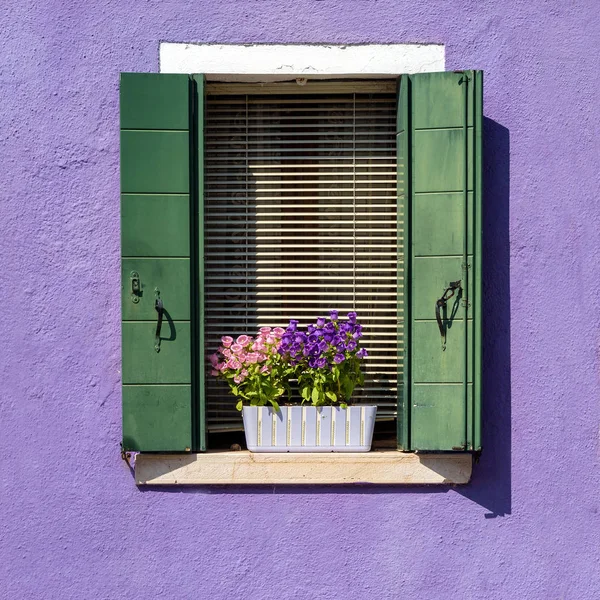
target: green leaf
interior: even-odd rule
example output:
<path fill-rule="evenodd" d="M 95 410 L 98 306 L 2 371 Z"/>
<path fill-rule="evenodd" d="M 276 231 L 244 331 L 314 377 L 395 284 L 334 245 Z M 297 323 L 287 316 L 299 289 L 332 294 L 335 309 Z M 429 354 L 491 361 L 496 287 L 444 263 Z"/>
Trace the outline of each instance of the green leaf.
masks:
<path fill-rule="evenodd" d="M 241 399 L 236 405 L 236 409 L 239 411 L 241 411 L 243 406 L 243 403 Z"/>
<path fill-rule="evenodd" d="M 275 411 L 279 412 L 280 410 L 279 404 L 274 400 L 270 400 L 271 403 Z"/>
<path fill-rule="evenodd" d="M 301 397 L 306 400 L 309 400 L 311 393 L 310 394 L 310 389 L 307 387 L 302 387 L 300 391 Z"/>
<path fill-rule="evenodd" d="M 315 386 L 312 391 L 312 395 L 311 396 L 313 403 L 314 403 L 318 402 L 320 396 L 319 391 Z"/>
<path fill-rule="evenodd" d="M 331 391 L 326 391 L 325 394 L 328 398 L 334 402 L 337 402 L 337 397 L 335 393 Z"/>

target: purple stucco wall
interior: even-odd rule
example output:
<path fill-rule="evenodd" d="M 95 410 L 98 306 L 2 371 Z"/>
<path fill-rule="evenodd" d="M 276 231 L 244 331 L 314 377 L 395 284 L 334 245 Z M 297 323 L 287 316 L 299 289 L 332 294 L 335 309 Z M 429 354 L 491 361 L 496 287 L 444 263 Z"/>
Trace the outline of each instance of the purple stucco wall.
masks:
<path fill-rule="evenodd" d="M 599 145 L 598 96 L 600 10 L 597 0 L 563 1 L 322 0 L 168 1 L 104 0 L 100 2 L 5 0 L 0 9 L 0 172 L 1 184 L 0 469 L 0 598 L 123 598 L 292 599 L 446 598 L 595 599 L 600 597 L 599 339 L 600 291 Z M 486 70 L 485 353 L 484 453 L 470 485 L 462 488 L 138 489 L 120 456 L 120 325 L 118 127 L 118 72 L 158 70 L 159 40 L 213 42 L 445 43 L 448 69 L 477 68 Z"/>

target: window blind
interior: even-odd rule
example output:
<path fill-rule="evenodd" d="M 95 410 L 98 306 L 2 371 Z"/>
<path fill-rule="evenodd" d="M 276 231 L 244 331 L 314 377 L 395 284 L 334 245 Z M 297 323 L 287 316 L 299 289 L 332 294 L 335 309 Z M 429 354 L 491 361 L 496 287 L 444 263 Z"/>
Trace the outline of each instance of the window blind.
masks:
<path fill-rule="evenodd" d="M 353 403 L 377 403 L 379 420 L 396 417 L 398 377 L 402 367 L 402 245 L 403 215 L 397 214 L 396 93 L 389 83 L 334 83 L 312 81 L 306 90 L 295 84 L 261 86 L 246 84 L 207 86 L 205 128 L 205 350 L 208 355 L 218 347 L 221 335 L 254 334 L 261 326 L 286 326 L 293 317 L 304 327 L 334 307 L 342 314 L 355 309 L 364 328 L 363 344 L 370 354 L 365 361 L 365 385 L 354 392 Z M 206 374 L 207 428 L 213 432 L 242 429 L 242 421 L 227 387 Z"/>

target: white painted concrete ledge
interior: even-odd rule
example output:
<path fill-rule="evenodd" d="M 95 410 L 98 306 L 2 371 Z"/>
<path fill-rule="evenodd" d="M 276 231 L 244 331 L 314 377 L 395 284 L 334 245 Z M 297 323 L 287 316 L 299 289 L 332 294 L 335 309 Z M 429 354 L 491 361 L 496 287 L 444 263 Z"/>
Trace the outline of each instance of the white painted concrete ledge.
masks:
<path fill-rule="evenodd" d="M 220 484 L 247 485 L 274 484 L 295 485 L 365 484 L 445 485 L 469 483 L 472 470 L 472 456 L 468 454 L 412 454 L 389 450 L 359 454 L 331 453 L 327 454 L 255 453 L 244 451 L 228 451 L 193 454 L 167 455 L 139 454 L 136 459 L 135 478 L 137 485 L 199 485 Z"/>
<path fill-rule="evenodd" d="M 204 73 L 209 81 L 280 81 L 300 77 L 315 79 L 348 78 L 379 78 L 394 77 L 406 73 L 445 71 L 445 46 L 437 44 L 375 44 L 342 46 L 338 45 L 271 45 L 259 44 L 237 45 L 199 44 L 162 42 L 159 49 L 160 73 Z"/>

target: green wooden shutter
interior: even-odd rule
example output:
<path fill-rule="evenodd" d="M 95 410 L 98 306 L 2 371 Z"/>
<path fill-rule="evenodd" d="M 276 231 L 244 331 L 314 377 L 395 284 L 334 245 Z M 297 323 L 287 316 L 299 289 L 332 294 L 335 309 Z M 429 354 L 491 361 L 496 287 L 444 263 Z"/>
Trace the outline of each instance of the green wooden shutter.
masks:
<path fill-rule="evenodd" d="M 467 71 L 418 74 L 401 77 L 400 84 L 398 118 L 398 162 L 407 166 L 399 175 L 399 201 L 406 211 L 407 227 L 405 280 L 410 282 L 409 294 L 405 296 L 404 314 L 410 326 L 406 328 L 408 355 L 405 360 L 404 387 L 399 408 L 399 446 L 403 449 L 444 451 L 481 449 L 481 154 L 482 104 L 482 71 Z M 449 300 L 444 324 L 446 332 L 445 345 L 435 318 L 435 303 L 452 281 L 461 280 L 462 297 Z"/>
<path fill-rule="evenodd" d="M 123 445 L 125 449 L 140 451 L 186 451 L 203 448 L 201 425 L 202 417 L 198 391 L 197 341 L 201 332 L 200 308 L 197 291 L 200 269 L 196 250 L 198 242 L 197 199 L 198 180 L 196 172 L 202 158 L 196 150 L 195 111 L 198 95 L 202 97 L 202 78 L 191 78 L 186 75 L 168 75 L 128 73 L 121 75 L 121 195 L 122 312 Z M 158 350 L 154 341 L 158 314 L 154 306 L 157 296 L 163 301 L 164 313 Z M 132 287 L 138 280 L 140 285 L 137 293 Z"/>

